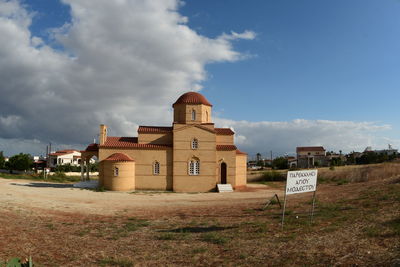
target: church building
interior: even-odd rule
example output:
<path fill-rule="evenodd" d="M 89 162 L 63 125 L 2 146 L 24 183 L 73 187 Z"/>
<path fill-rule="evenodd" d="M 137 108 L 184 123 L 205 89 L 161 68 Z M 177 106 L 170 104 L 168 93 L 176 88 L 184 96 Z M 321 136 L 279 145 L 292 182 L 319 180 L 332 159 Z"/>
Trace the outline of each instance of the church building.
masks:
<path fill-rule="evenodd" d="M 100 133 L 99 144 L 90 144 L 82 154 L 82 162 L 87 162 L 95 155 L 99 161 L 99 185 L 108 190 L 122 191 L 139 190 L 168 190 L 178 192 L 206 192 L 215 190 L 217 184 L 231 184 L 234 189 L 246 186 L 246 172 L 247 154 L 238 150 L 234 143 L 234 132 L 228 128 L 216 128 L 212 120 L 212 105 L 204 96 L 196 92 L 188 92 L 179 97 L 173 105 L 174 113 L 172 126 L 168 127 L 160 126 L 138 126 L 138 137 L 115 137 L 107 135 L 107 125 L 100 125 Z"/>

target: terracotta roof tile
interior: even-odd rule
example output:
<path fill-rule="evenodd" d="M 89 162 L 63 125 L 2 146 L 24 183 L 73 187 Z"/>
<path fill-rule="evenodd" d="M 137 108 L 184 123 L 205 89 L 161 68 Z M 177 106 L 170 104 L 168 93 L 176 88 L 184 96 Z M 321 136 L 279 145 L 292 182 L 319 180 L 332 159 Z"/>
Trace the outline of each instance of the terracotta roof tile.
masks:
<path fill-rule="evenodd" d="M 321 146 L 314 146 L 310 147 L 297 147 L 296 150 L 297 152 L 312 151 L 325 151 L 325 149 Z"/>
<path fill-rule="evenodd" d="M 84 150 L 88 152 L 91 151 L 98 151 L 99 149 L 99 145 L 95 143 L 91 143 L 93 144 L 88 145 L 86 149 Z"/>
<path fill-rule="evenodd" d="M 55 156 L 66 155 L 66 153 L 62 153 L 56 152 L 54 153 L 50 153 L 49 156 Z"/>
<path fill-rule="evenodd" d="M 172 127 L 158 126 L 139 126 L 138 131 L 138 133 L 168 133 L 172 131 L 173 129 Z"/>
<path fill-rule="evenodd" d="M 108 161 L 135 161 L 132 158 L 125 154 L 121 153 L 115 153 L 111 155 L 105 159 L 103 160 Z"/>
<path fill-rule="evenodd" d="M 216 145 L 216 149 L 219 151 L 226 151 L 237 150 L 237 147 L 234 145 Z"/>
<path fill-rule="evenodd" d="M 64 153 L 71 153 L 76 151 L 78 150 L 70 149 L 66 149 L 64 150 L 60 150 L 55 152 Z"/>
<path fill-rule="evenodd" d="M 242 155 L 246 155 L 248 154 L 237 149 L 236 152 L 236 154 Z"/>
<path fill-rule="evenodd" d="M 81 151 L 71 149 L 68 149 L 64 150 L 60 150 L 53 153 L 48 154 L 51 156 L 58 156 L 70 154 L 74 152 L 79 152 Z"/>
<path fill-rule="evenodd" d="M 173 104 L 173 108 L 176 104 L 203 104 L 208 106 L 212 106 L 204 96 L 199 93 L 195 92 L 187 92 L 179 97 L 177 101 Z"/>
<path fill-rule="evenodd" d="M 107 137 L 106 142 L 102 145 L 100 145 L 100 148 L 136 148 L 141 149 L 139 148 L 146 149 L 164 149 L 170 147 L 169 145 L 165 145 L 145 144 L 138 144 L 138 138 L 136 137 Z"/>
<path fill-rule="evenodd" d="M 216 134 L 221 135 L 234 135 L 234 132 L 229 128 L 215 128 L 215 130 Z"/>

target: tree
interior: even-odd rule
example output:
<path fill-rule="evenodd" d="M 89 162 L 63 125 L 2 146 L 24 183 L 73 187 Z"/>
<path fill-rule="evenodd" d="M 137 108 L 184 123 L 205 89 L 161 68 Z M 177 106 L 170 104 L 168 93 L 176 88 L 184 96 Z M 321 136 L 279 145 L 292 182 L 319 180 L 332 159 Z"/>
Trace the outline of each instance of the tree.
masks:
<path fill-rule="evenodd" d="M 9 160 L 8 168 L 12 171 L 12 170 L 25 171 L 31 168 L 33 164 L 33 161 L 30 155 L 29 154 L 25 154 L 21 153 L 11 157 Z"/>
<path fill-rule="evenodd" d="M 288 159 L 284 157 L 278 157 L 273 160 L 272 165 L 274 169 L 288 169 Z"/>
<path fill-rule="evenodd" d="M 0 169 L 4 169 L 5 165 L 5 158 L 3 154 L 3 151 L 0 151 Z"/>

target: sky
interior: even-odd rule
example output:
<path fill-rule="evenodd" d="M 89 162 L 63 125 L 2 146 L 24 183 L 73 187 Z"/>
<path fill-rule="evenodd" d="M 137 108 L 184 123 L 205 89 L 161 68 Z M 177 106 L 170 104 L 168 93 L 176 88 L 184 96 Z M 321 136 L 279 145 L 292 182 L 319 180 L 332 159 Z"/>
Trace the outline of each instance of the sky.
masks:
<path fill-rule="evenodd" d="M 223 0 L 219 1 L 203 0 L 180 1 L 176 0 L 100 0 L 96 1 L 84 0 L 0 0 L 0 150 L 9 156 L 21 152 L 44 156 L 49 141 L 54 149 L 76 148 L 83 149 L 97 137 L 99 123 L 108 124 L 110 136 L 136 136 L 137 125 L 170 125 L 172 121 L 172 103 L 185 91 L 199 91 L 213 104 L 213 119 L 217 127 L 230 127 L 236 132 L 235 143 L 252 158 L 258 152 L 267 158 L 272 150 L 274 156 L 293 155 L 297 146 L 323 146 L 330 151 L 362 151 L 368 146 L 379 150 L 391 144 L 396 148 L 400 147 L 400 119 L 397 108 L 400 97 L 400 0 L 336 0 L 280 0 Z"/>

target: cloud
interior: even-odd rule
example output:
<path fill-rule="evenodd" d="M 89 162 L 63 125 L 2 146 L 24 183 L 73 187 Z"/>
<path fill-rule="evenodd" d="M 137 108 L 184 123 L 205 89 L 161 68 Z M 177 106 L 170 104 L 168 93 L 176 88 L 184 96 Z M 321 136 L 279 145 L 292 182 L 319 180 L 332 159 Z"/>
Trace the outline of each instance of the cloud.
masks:
<path fill-rule="evenodd" d="M 355 151 L 363 151 L 367 145 L 375 148 L 384 148 L 389 143 L 396 145 L 400 145 L 399 140 L 393 140 L 380 136 L 380 134 L 391 129 L 391 125 L 379 125 L 373 122 L 332 121 L 326 120 L 307 120 L 301 119 L 285 122 L 274 122 L 264 121 L 260 122 L 236 121 L 217 118 L 215 120 L 218 125 L 224 127 L 231 127 L 236 133 L 236 141 L 240 149 L 246 151 L 251 155 L 255 155 L 258 151 L 267 157 L 272 149 L 274 155 L 294 154 L 297 146 L 323 146 L 328 150 L 348 152 Z"/>
<path fill-rule="evenodd" d="M 234 40 L 241 39 L 252 40 L 256 37 L 256 33 L 252 31 L 247 30 L 242 33 L 237 33 L 233 31 L 231 31 L 231 34 L 227 34 L 223 33 L 219 38 L 225 40 Z"/>
<path fill-rule="evenodd" d="M 253 40 L 257 35 L 249 30 L 239 33 L 232 31 L 228 34 L 224 33 L 213 39 L 198 34 L 185 23 L 189 20 L 178 12 L 182 2 L 177 0 L 154 0 L 150 1 L 132 0 L 97 0 L 95 4 L 90 0 L 63 0 L 71 9 L 71 21 L 59 28 L 48 30 L 51 34 L 51 44 L 32 34 L 29 29 L 35 14 L 29 12 L 16 0 L 0 1 L 0 150 L 5 150 L 8 156 L 22 151 L 42 155 L 48 142 L 53 142 L 53 148 L 83 148 L 97 136 L 99 123 L 108 124 L 111 135 L 135 136 L 138 124 L 153 124 L 170 125 L 172 116 L 171 105 L 179 95 L 188 90 L 200 90 L 207 76 L 205 65 L 215 62 L 233 62 L 249 57 L 234 49 L 232 42 L 239 40 Z M 331 150 L 362 150 L 366 145 L 379 146 L 390 142 L 378 135 L 390 127 L 368 122 L 346 122 L 297 120 L 289 122 L 254 122 L 225 120 L 216 118 L 217 125 L 231 127 L 237 132 L 236 140 L 240 148 L 250 153 L 273 151 L 278 154 L 293 152 L 298 145 L 322 145 Z M 393 145 L 400 143 L 394 139 Z"/>
<path fill-rule="evenodd" d="M 241 54 L 233 49 L 232 40 L 254 38 L 254 33 L 247 31 L 240 33 L 233 32 L 229 35 L 223 35 L 214 39 L 200 35 L 186 25 L 188 19 L 177 12 L 183 2 L 176 0 L 165 0 L 143 1 L 139 0 L 123 1 L 98 0 L 95 5 L 91 0 L 63 0 L 71 9 L 71 21 L 59 28 L 50 30 L 52 43 L 57 45 L 57 50 L 29 31 L 29 27 L 35 14 L 29 12 L 16 0 L 0 0 L 0 138 L 26 143 L 29 139 L 45 143 L 50 142 L 62 144 L 84 144 L 92 141 L 98 131 L 97 127 L 101 123 L 107 124 L 114 135 L 134 135 L 138 124 L 170 124 L 171 106 L 164 103 L 171 103 L 182 93 L 189 90 L 199 90 L 206 77 L 205 65 L 214 62 L 232 62 L 242 59 Z"/>

